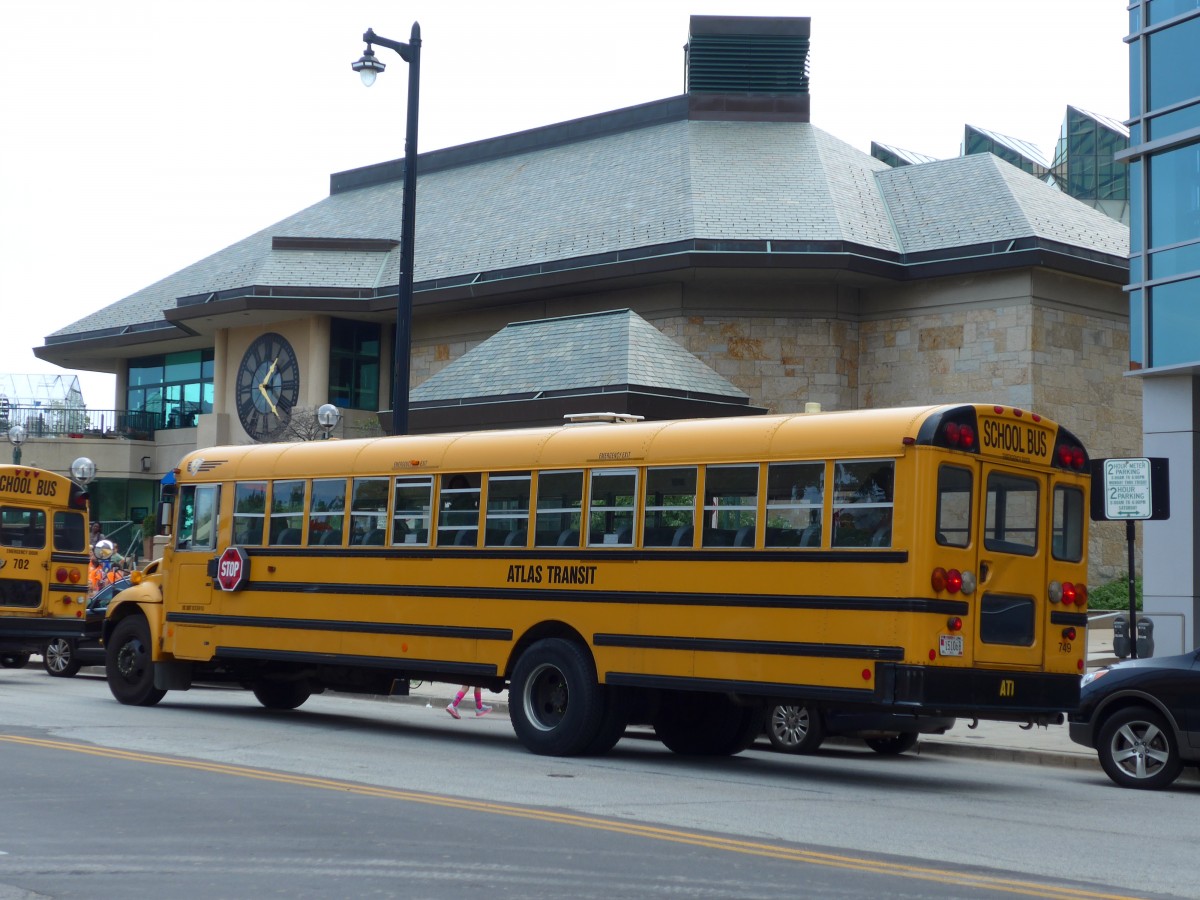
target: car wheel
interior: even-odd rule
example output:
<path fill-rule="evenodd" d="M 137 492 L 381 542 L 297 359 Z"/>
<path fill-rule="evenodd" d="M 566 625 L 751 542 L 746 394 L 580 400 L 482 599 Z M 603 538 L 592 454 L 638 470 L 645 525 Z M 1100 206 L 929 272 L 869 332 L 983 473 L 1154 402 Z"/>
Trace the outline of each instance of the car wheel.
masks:
<path fill-rule="evenodd" d="M 1113 782 L 1122 787 L 1145 789 L 1158 789 L 1170 785 L 1182 771 L 1182 764 L 1175 737 L 1167 723 L 1159 713 L 1145 707 L 1135 707 L 1118 711 L 1101 728 L 1097 742 L 1099 760 L 1104 770 Z"/>
<path fill-rule="evenodd" d="M 119 702 L 127 705 L 150 706 L 157 704 L 166 694 L 166 690 L 154 688 L 150 630 L 146 619 L 139 615 L 132 615 L 120 621 L 114 628 L 111 639 L 106 642 L 106 673 L 110 691 Z"/>
<path fill-rule="evenodd" d="M 0 655 L 0 667 L 13 669 L 22 668 L 27 664 L 30 658 L 30 654 L 26 653 L 5 653 Z"/>
<path fill-rule="evenodd" d="M 46 672 L 50 675 L 56 677 L 72 677 L 77 674 L 81 667 L 73 642 L 65 638 L 57 638 L 50 641 L 43 649 L 43 664 Z"/>
<path fill-rule="evenodd" d="M 781 752 L 801 754 L 813 753 L 820 747 L 825 735 L 819 712 L 815 706 L 807 703 L 781 704 L 772 707 L 768 717 L 767 735 L 773 747 Z"/>
<path fill-rule="evenodd" d="M 881 738 L 865 738 L 865 744 L 878 754 L 892 756 L 902 754 L 914 748 L 918 741 L 918 734 L 914 732 L 907 732 Z"/>

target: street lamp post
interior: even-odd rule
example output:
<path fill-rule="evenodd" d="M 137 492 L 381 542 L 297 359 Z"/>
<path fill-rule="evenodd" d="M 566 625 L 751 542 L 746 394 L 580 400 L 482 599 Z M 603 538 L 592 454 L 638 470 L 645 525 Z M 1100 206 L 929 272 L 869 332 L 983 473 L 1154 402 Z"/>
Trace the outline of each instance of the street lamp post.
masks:
<path fill-rule="evenodd" d="M 25 428 L 20 425 L 13 425 L 8 430 L 8 438 L 13 446 L 12 459 L 13 465 L 20 465 L 22 455 L 21 446 L 25 441 L 27 434 Z"/>
<path fill-rule="evenodd" d="M 418 112 L 421 40 L 419 23 L 413 22 L 409 43 L 398 42 L 376 35 L 371 28 L 362 35 L 367 47 L 362 57 L 351 66 L 359 73 L 364 85 L 369 87 L 386 67 L 375 58 L 371 45 L 376 44 L 395 50 L 409 65 L 408 98 L 404 160 L 403 193 L 400 245 L 400 272 L 398 288 L 392 400 L 392 434 L 399 435 L 408 433 L 408 407 L 410 375 L 412 307 Z"/>

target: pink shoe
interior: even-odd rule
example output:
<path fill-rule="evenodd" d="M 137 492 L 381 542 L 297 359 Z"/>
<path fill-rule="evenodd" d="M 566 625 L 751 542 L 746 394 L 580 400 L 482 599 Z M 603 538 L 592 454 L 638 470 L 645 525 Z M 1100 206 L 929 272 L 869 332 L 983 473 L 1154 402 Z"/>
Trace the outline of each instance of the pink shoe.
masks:
<path fill-rule="evenodd" d="M 476 708 L 475 715 L 476 717 L 480 717 L 488 715 L 492 711 L 492 707 L 484 705 Z"/>
<path fill-rule="evenodd" d="M 460 714 L 456 707 L 452 704 L 448 704 L 446 708 L 447 713 L 449 713 L 456 720 L 461 718 Z"/>

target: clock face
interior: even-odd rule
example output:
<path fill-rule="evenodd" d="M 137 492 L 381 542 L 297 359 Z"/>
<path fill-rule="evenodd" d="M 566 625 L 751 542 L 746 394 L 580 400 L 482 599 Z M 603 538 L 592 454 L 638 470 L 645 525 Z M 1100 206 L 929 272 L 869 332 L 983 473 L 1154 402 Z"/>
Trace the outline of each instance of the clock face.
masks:
<path fill-rule="evenodd" d="M 299 396 L 299 366 L 293 349 L 287 340 L 277 333 L 269 332 L 258 337 L 245 352 L 236 375 L 236 405 L 241 423 L 249 436 L 260 442 L 275 440 L 285 431 Z"/>

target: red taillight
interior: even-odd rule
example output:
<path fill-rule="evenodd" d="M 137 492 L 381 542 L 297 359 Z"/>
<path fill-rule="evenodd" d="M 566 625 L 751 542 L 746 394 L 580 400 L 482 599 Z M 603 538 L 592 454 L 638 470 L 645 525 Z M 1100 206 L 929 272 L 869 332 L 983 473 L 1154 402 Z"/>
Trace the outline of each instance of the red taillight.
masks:
<path fill-rule="evenodd" d="M 944 568 L 936 567 L 931 574 L 931 587 L 935 593 L 939 593 L 946 589 L 946 578 L 947 574 Z"/>
<path fill-rule="evenodd" d="M 961 631 L 963 625 L 961 617 L 954 616 L 949 618 L 947 622 L 947 627 L 949 630 L 954 632 Z"/>
<path fill-rule="evenodd" d="M 1075 639 L 1077 634 L 1075 627 L 1067 627 L 1062 630 L 1062 637 L 1066 640 L 1070 641 Z"/>
<path fill-rule="evenodd" d="M 946 572 L 945 583 L 946 590 L 952 594 L 958 593 L 962 587 L 963 581 L 961 572 L 956 569 L 951 569 Z"/>
<path fill-rule="evenodd" d="M 1082 471 L 1086 465 L 1086 455 L 1082 447 L 1064 444 L 1060 444 L 1057 449 L 1057 456 L 1058 462 L 1061 467 L 1077 471 Z"/>
<path fill-rule="evenodd" d="M 65 567 L 59 567 L 55 572 L 55 578 L 60 583 L 65 583 L 68 577 L 68 573 Z"/>
<path fill-rule="evenodd" d="M 945 425 L 944 432 L 947 445 L 953 448 L 970 449 L 975 445 L 975 434 L 973 429 L 970 425 L 953 422 L 949 422 Z"/>
<path fill-rule="evenodd" d="M 1072 605 L 1076 603 L 1077 593 L 1074 584 L 1065 581 L 1062 586 L 1062 603 L 1065 605 Z"/>

